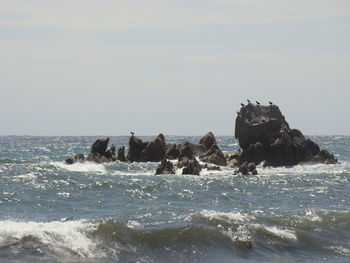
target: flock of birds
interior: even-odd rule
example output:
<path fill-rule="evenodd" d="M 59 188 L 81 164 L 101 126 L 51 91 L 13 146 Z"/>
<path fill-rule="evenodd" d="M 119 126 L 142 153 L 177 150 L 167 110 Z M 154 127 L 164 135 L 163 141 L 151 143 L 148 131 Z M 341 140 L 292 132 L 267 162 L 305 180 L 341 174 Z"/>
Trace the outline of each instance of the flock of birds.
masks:
<path fill-rule="evenodd" d="M 248 98 L 247 100 L 248 104 L 251 103 L 251 102 Z M 260 102 L 258 101 L 255 102 L 257 103 L 255 104 L 260 105 Z M 274 105 L 273 104 L 270 100 L 269 103 L 270 105 Z M 241 105 L 243 108 L 245 106 L 242 102 Z"/>
<path fill-rule="evenodd" d="M 256 103 L 258 106 L 261 105 L 259 101 L 256 101 Z M 248 98 L 247 101 L 249 105 L 251 102 Z M 269 104 L 272 105 L 273 105 L 273 102 L 269 101 Z M 241 105 L 243 108 L 245 106 L 242 102 Z M 237 111 L 236 112 L 239 116 L 240 112 Z"/>

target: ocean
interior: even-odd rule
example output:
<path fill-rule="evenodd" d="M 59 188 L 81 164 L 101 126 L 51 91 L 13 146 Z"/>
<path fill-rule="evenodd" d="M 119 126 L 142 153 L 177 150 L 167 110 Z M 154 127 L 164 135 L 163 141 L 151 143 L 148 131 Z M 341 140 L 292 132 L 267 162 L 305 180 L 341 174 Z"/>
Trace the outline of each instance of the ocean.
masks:
<path fill-rule="evenodd" d="M 98 137 L 47 137 L 25 136 L 0 136 L 0 263 L 29 262 L 174 262 L 237 262 L 244 263 L 267 262 L 350 262 L 350 136 L 311 136 L 312 140 L 335 155 L 341 164 L 333 165 L 317 164 L 275 168 L 265 168 L 258 166 L 258 175 L 241 176 L 233 174 L 234 169 L 223 166 L 221 171 L 202 171 L 200 176 L 188 175 L 154 175 L 159 163 L 126 163 L 116 162 L 103 164 L 87 163 L 65 164 L 64 160 L 78 153 L 88 154 L 92 144 Z M 239 148 L 237 142 L 233 137 L 216 137 L 219 147 L 225 152 L 231 152 Z M 198 142 L 200 137 L 165 136 L 167 142 L 177 143 L 184 141 Z M 112 136 L 109 141 L 117 146 L 128 145 L 128 136 Z M 155 137 L 140 137 L 144 140 L 150 140 Z"/>

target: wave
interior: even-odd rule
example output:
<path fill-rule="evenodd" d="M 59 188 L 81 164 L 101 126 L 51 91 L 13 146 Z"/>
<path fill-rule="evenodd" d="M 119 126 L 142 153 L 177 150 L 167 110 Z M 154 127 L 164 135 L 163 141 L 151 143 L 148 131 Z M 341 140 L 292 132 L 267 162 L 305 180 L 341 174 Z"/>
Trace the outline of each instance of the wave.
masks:
<path fill-rule="evenodd" d="M 222 253 L 232 255 L 244 261 L 248 256 L 257 259 L 263 259 L 267 262 L 281 260 L 287 256 L 295 261 L 308 259 L 313 260 L 321 255 L 340 259 L 349 257 L 350 211 L 331 211 L 327 210 L 313 211 L 314 215 L 310 216 L 310 211 L 305 211 L 304 215 L 262 216 L 259 211 L 248 214 L 237 212 L 222 212 L 211 210 L 204 210 L 185 217 L 185 224 L 145 229 L 136 221 L 131 221 L 127 224 L 110 219 L 106 219 L 98 222 L 85 220 L 71 221 L 33 222 L 0 221 L 0 251 L 27 253 L 29 248 L 31 254 L 45 255 L 52 258 L 85 259 L 100 259 L 107 258 L 120 262 L 130 261 L 130 257 L 136 261 L 146 257 L 145 262 L 188 262 L 199 261 L 199 254 L 209 261 L 222 262 L 218 259 Z M 182 257 L 187 260 L 178 260 Z"/>
<path fill-rule="evenodd" d="M 90 162 L 86 162 L 70 164 L 66 164 L 61 162 L 52 162 L 51 164 L 57 168 L 66 170 L 72 172 L 94 173 L 106 174 L 108 172 L 107 171 L 104 165 Z"/>
<path fill-rule="evenodd" d="M 101 251 L 98 251 L 96 244 L 88 237 L 88 233 L 94 229 L 95 225 L 84 220 L 78 221 L 70 221 L 62 222 L 58 221 L 48 222 L 27 222 L 5 221 L 0 221 L 0 249 L 9 248 L 16 248 L 16 251 L 24 251 L 30 247 L 32 253 L 43 254 L 51 256 L 70 258 L 78 257 L 81 258 L 98 258 L 106 255 Z"/>

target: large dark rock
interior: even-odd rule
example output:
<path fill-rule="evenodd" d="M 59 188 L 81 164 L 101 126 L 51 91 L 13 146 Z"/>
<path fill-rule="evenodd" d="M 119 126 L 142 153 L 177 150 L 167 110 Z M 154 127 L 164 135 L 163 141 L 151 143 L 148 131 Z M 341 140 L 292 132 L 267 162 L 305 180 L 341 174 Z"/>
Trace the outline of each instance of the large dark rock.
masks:
<path fill-rule="evenodd" d="M 90 154 L 91 153 L 97 153 L 101 155 L 104 155 L 106 151 L 109 141 L 109 137 L 103 137 L 105 138 L 98 139 L 94 142 L 91 148 Z"/>
<path fill-rule="evenodd" d="M 166 151 L 165 143 L 165 139 L 163 134 L 159 134 L 153 141 L 147 142 L 143 142 L 141 139 L 134 136 L 131 136 L 129 140 L 129 149 L 127 157 L 127 160 L 133 162 L 157 162 L 162 160 L 165 156 L 165 149 Z"/>
<path fill-rule="evenodd" d="M 235 131 L 235 136 L 239 141 L 240 146 L 243 150 L 247 149 L 250 145 L 258 142 L 262 142 L 264 144 L 269 144 L 269 139 L 279 135 L 282 129 L 288 129 L 289 126 L 281 112 L 278 106 L 274 105 L 266 106 L 250 103 L 242 108 L 236 118 Z"/>
<path fill-rule="evenodd" d="M 287 123 L 278 106 L 274 105 L 266 106 L 249 103 L 248 105 L 242 107 L 236 118 L 235 136 L 238 140 L 243 151 L 238 159 L 238 165 L 242 166 L 246 162 L 248 163 L 253 162 L 257 164 L 264 162 L 264 166 L 289 166 L 304 162 L 338 163 L 334 156 L 324 151 L 322 153 L 318 145 L 311 140 L 306 138 L 299 130 L 289 128 L 289 124 Z"/>
<path fill-rule="evenodd" d="M 157 162 L 162 160 L 165 156 L 165 149 L 166 151 L 165 144 L 165 139 L 163 134 L 159 134 L 153 141 L 147 143 L 146 147 L 141 153 L 140 161 L 147 162 Z"/>
<path fill-rule="evenodd" d="M 211 132 L 209 132 L 201 138 L 199 142 L 199 144 L 200 144 L 204 145 L 205 149 L 205 150 L 209 150 L 212 146 L 217 144 L 216 141 L 214 134 Z"/>
<path fill-rule="evenodd" d="M 188 175 L 199 175 L 202 169 L 202 168 L 198 161 L 197 161 L 195 157 L 190 157 L 190 158 L 186 156 L 180 158 L 178 162 L 178 166 L 179 168 L 183 168 L 182 173 L 183 175 L 187 174 Z"/>
<path fill-rule="evenodd" d="M 179 158 L 184 157 L 192 158 L 193 157 L 198 156 L 202 154 L 206 151 L 205 146 L 201 144 L 196 144 L 189 142 L 181 142 L 183 143 L 179 144 L 177 148 L 179 152 Z"/>
<path fill-rule="evenodd" d="M 199 157 L 201 161 L 218 165 L 225 166 L 227 165 L 227 161 L 226 158 L 220 149 L 215 143 L 203 154 Z"/>
<path fill-rule="evenodd" d="M 137 162 L 141 160 L 141 155 L 143 150 L 146 148 L 147 144 L 148 143 L 145 143 L 139 138 L 135 136 L 131 136 L 129 139 L 129 148 L 127 158 L 127 160 L 133 162 Z"/>
<path fill-rule="evenodd" d="M 175 168 L 173 164 L 165 158 L 161 161 L 161 162 L 156 171 L 156 175 L 163 174 L 175 174 Z"/>
<path fill-rule="evenodd" d="M 109 140 L 109 137 L 104 137 L 106 138 L 97 139 L 93 144 L 91 148 L 91 150 L 87 158 L 88 161 L 90 161 L 98 163 L 109 162 L 114 161 L 116 160 L 115 153 L 115 147 L 113 144 L 108 150 L 107 148 Z"/>
<path fill-rule="evenodd" d="M 166 143 L 166 150 L 165 152 L 166 158 L 171 159 L 176 159 L 178 158 L 180 153 L 178 149 L 176 144 L 172 144 L 168 143 L 167 145 Z"/>

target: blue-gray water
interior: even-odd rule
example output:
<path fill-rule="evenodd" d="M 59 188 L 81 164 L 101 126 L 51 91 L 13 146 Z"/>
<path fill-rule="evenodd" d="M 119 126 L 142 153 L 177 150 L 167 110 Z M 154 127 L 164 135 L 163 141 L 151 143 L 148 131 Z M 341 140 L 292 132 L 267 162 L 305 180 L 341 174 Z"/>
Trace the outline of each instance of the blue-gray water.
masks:
<path fill-rule="evenodd" d="M 158 163 L 122 163 L 118 162 L 105 164 L 82 163 L 71 165 L 64 165 L 63 160 L 77 153 L 88 153 L 91 145 L 97 137 L 48 137 L 0 136 L 0 262 L 198 262 L 350 262 L 350 137 L 341 136 L 311 137 L 322 147 L 334 153 L 342 164 L 336 165 L 303 165 L 279 168 L 258 168 L 259 175 L 242 177 L 233 175 L 233 169 L 225 168 L 221 171 L 203 171 L 200 176 L 166 175 L 154 175 Z M 237 150 L 237 143 L 232 137 L 218 137 L 219 146 L 225 151 Z M 199 137 L 166 137 L 167 142 L 179 142 L 183 140 L 198 142 Z M 111 137 L 109 141 L 117 146 L 127 145 L 128 137 Z"/>

